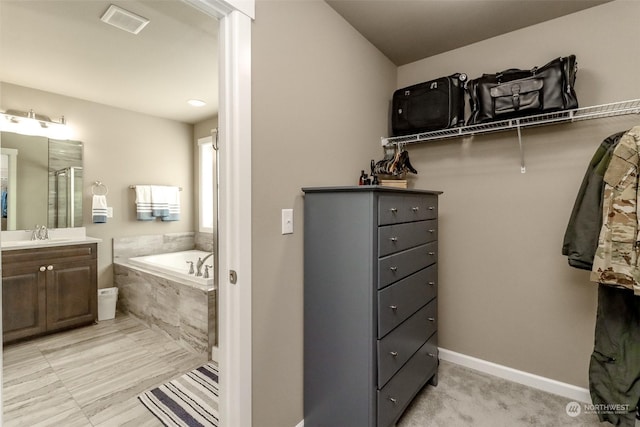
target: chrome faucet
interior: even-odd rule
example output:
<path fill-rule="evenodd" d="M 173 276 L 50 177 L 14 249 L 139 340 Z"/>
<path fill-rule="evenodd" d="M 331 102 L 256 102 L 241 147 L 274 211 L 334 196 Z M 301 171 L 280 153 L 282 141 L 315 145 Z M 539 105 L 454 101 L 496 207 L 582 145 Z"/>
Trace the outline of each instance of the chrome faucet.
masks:
<path fill-rule="evenodd" d="M 45 225 L 39 226 L 37 224 L 32 232 L 31 240 L 48 240 L 49 238 L 48 230 L 46 226 Z"/>
<path fill-rule="evenodd" d="M 205 261 L 213 255 L 213 253 L 210 253 L 203 259 L 202 260 L 199 256 L 197 263 L 196 264 L 196 276 L 201 276 L 203 275 L 202 270 L 202 266 L 203 266 Z"/>

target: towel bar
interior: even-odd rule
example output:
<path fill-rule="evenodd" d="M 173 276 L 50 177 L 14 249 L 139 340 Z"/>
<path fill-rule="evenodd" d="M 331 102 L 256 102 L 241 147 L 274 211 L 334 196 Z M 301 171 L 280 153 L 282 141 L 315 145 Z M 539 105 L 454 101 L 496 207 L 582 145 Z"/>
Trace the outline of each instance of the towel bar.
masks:
<path fill-rule="evenodd" d="M 135 189 L 136 187 L 136 185 L 130 185 L 129 188 L 131 189 Z M 179 189 L 179 191 L 182 191 L 183 190 L 182 187 L 178 187 Z"/>

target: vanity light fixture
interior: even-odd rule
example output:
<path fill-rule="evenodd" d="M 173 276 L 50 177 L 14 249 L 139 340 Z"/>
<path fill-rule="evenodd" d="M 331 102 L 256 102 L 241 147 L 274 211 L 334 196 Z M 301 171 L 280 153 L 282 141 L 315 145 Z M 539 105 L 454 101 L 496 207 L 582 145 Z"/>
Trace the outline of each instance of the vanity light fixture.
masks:
<path fill-rule="evenodd" d="M 206 105 L 206 102 L 196 99 L 191 99 L 187 101 L 188 104 L 195 107 L 201 107 Z"/>
<path fill-rule="evenodd" d="M 71 131 L 67 124 L 63 115 L 58 123 L 44 115 L 37 114 L 32 110 L 25 112 L 11 109 L 0 114 L 0 130 L 24 135 L 39 136 L 62 140 L 70 139 L 71 135 Z"/>

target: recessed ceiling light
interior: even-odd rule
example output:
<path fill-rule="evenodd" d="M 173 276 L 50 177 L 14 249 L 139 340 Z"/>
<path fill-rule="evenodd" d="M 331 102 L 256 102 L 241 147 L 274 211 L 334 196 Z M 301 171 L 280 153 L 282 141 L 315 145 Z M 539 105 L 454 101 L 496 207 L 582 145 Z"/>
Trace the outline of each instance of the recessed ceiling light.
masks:
<path fill-rule="evenodd" d="M 203 100 L 192 99 L 187 101 L 189 105 L 196 107 L 201 107 L 206 105 L 206 102 L 202 101 Z"/>

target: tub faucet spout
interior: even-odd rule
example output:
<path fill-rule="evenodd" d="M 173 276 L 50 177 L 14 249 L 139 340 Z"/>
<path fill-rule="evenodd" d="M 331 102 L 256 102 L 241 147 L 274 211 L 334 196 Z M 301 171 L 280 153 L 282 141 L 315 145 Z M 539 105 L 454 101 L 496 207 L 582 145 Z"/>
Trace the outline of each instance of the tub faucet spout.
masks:
<path fill-rule="evenodd" d="M 210 253 L 203 259 L 199 257 L 197 262 L 196 265 L 196 276 L 202 276 L 202 267 L 207 259 L 211 257 L 213 254 L 214 253 Z"/>

